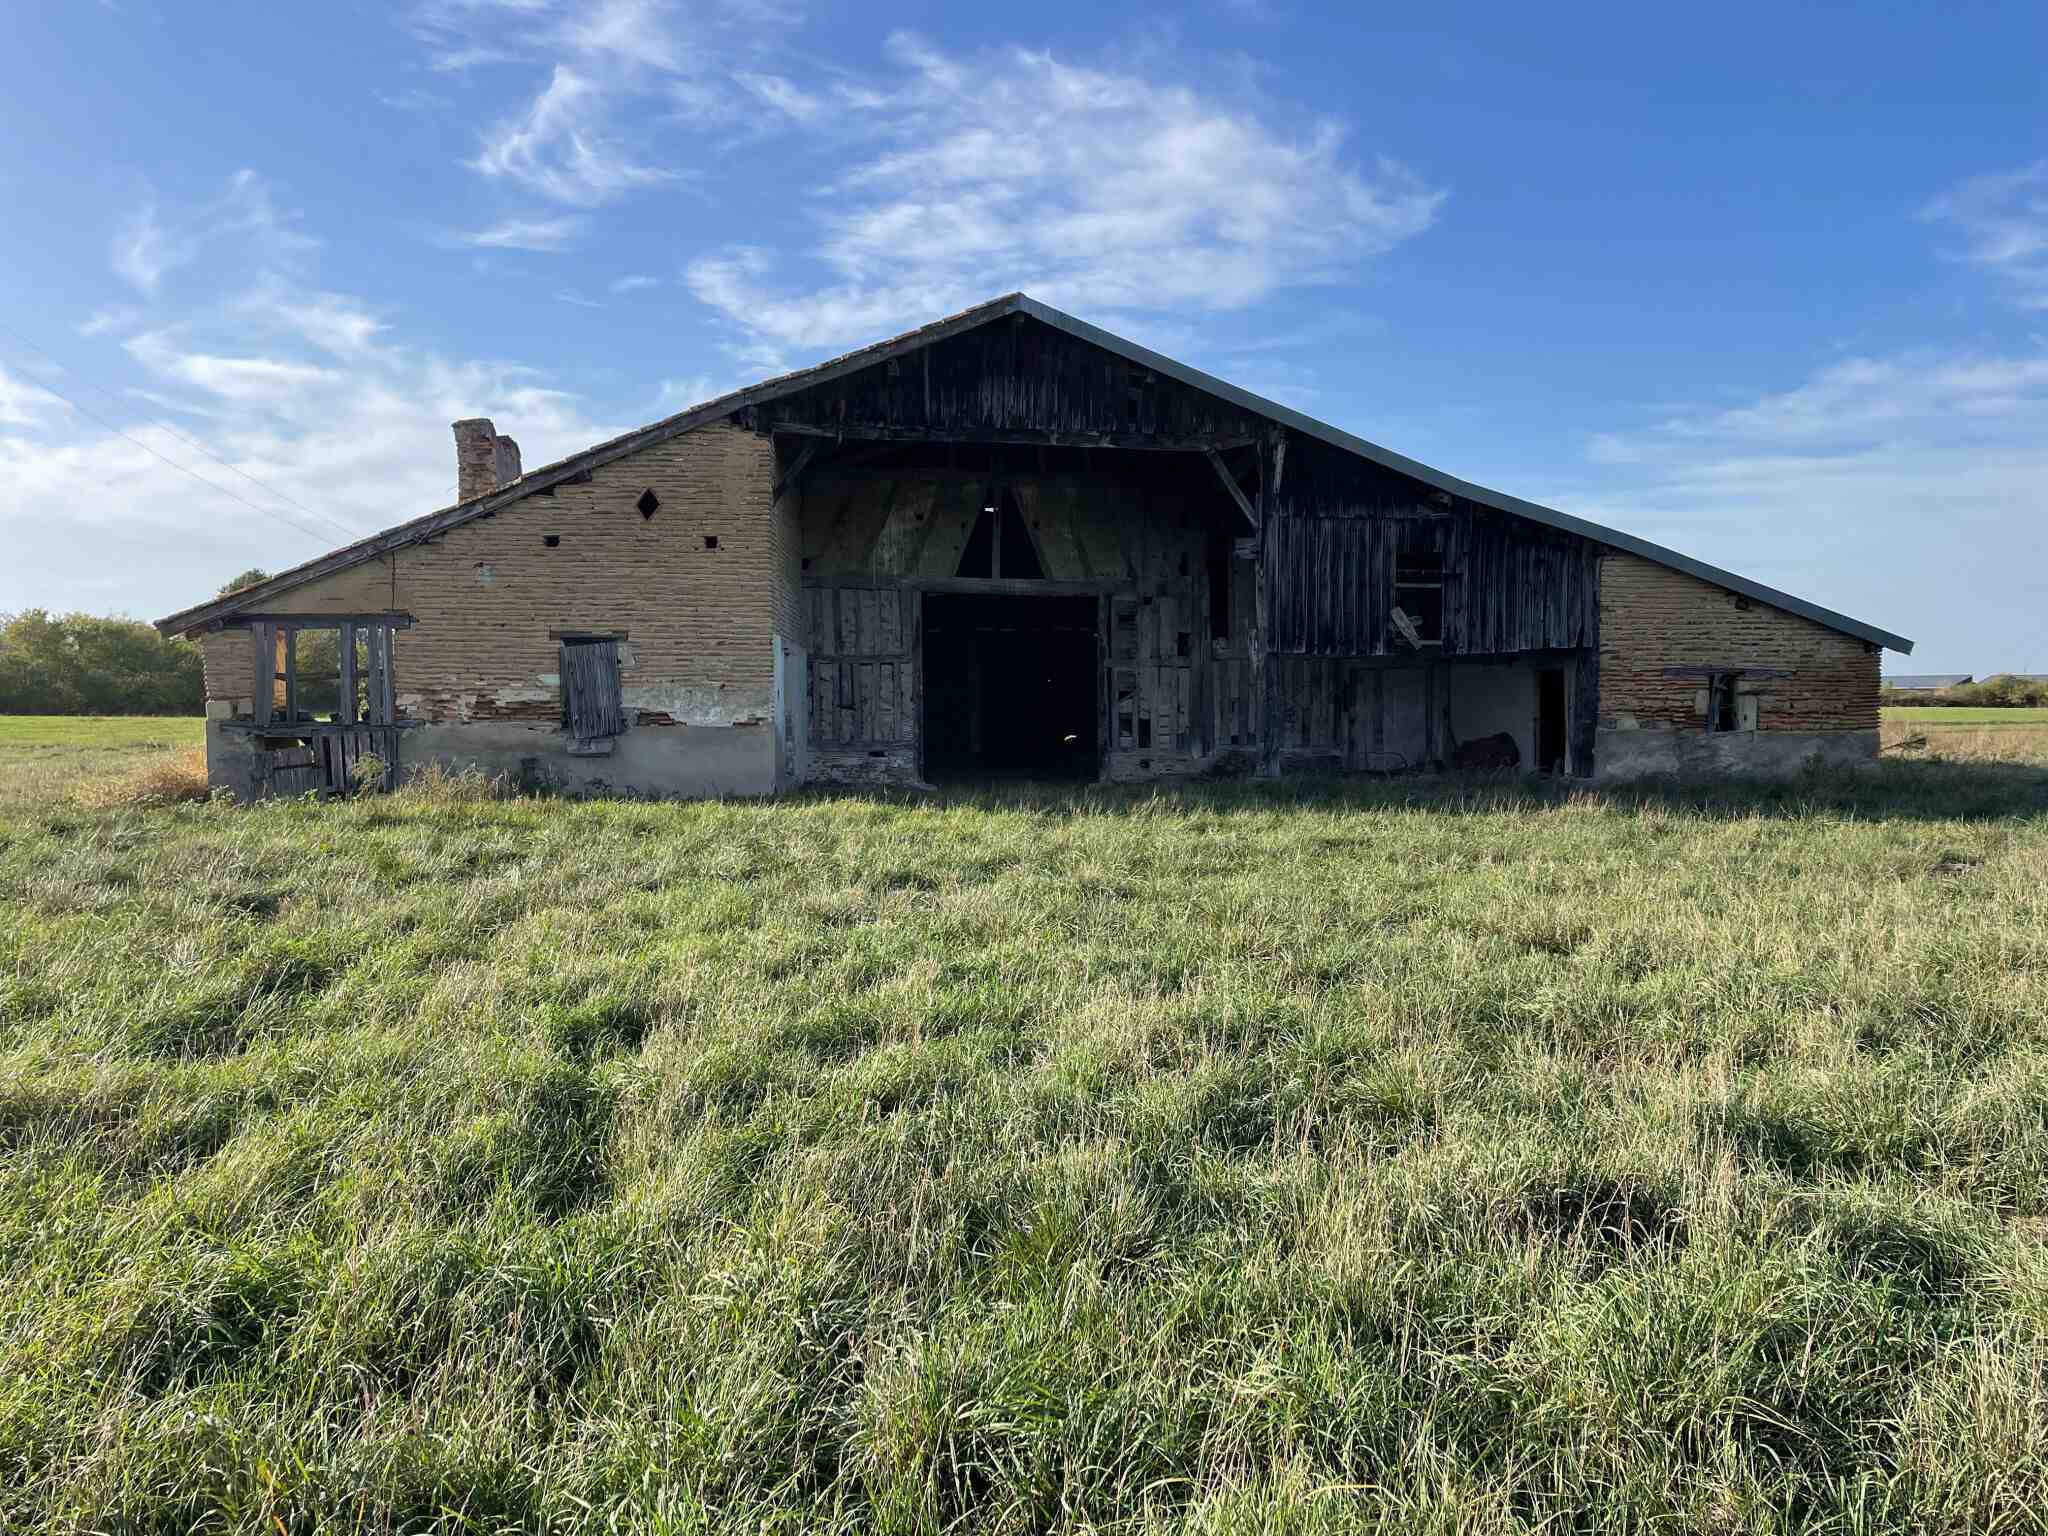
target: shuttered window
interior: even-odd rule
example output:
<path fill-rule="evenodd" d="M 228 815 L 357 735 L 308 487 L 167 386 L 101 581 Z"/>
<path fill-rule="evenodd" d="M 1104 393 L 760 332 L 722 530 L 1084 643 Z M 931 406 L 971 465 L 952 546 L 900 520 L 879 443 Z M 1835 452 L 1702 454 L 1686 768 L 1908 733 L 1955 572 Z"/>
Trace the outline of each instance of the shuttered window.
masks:
<path fill-rule="evenodd" d="M 618 640 L 610 637 L 566 638 L 561 642 L 560 673 L 563 708 L 563 726 L 581 744 L 608 740 L 622 734 L 624 729 Z"/>

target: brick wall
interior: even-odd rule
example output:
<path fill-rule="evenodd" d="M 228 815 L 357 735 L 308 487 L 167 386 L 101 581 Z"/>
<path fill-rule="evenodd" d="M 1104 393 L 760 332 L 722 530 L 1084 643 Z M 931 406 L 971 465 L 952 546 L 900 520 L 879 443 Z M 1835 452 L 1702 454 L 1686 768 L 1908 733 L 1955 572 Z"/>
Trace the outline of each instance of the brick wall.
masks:
<path fill-rule="evenodd" d="M 394 675 L 403 713 L 417 719 L 553 719 L 558 715 L 558 647 L 550 629 L 625 630 L 629 653 L 623 674 L 628 712 L 704 724 L 766 719 L 773 674 L 772 636 L 789 559 L 771 500 L 774 465 L 769 441 L 735 427 L 712 424 L 599 468 L 587 484 L 558 486 L 552 496 L 534 496 L 433 540 L 264 601 L 265 611 L 304 613 L 405 610 L 418 622 L 394 638 Z M 208 699 L 247 700 L 252 668 L 247 634 L 227 631 L 204 639 Z M 634 504 L 651 488 L 661 505 L 645 519 Z"/>
<path fill-rule="evenodd" d="M 1789 672 L 1787 678 L 1743 680 L 1742 689 L 1757 694 L 1759 730 L 1798 732 L 1878 729 L 1879 655 L 1861 640 L 1748 598 L 1746 609 L 1726 590 L 1630 554 L 1610 553 L 1603 557 L 1600 578 L 1600 726 L 1703 729 L 1705 677 L 1666 677 L 1668 667 L 1755 667 Z"/>
<path fill-rule="evenodd" d="M 802 498 L 798 491 L 784 496 L 775 505 L 770 526 L 771 556 L 775 581 L 771 606 L 774 628 L 786 641 L 803 648 L 808 642 L 808 612 L 802 586 Z"/>

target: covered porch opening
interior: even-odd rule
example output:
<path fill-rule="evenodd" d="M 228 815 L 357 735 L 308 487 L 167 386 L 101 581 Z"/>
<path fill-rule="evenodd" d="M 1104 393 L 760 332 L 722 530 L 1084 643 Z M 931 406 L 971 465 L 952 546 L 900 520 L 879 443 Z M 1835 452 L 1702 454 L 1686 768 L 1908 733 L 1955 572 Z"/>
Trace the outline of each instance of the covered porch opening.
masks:
<path fill-rule="evenodd" d="M 925 772 L 932 780 L 1007 777 L 1092 781 L 1100 775 L 1100 601 L 1094 596 L 930 593 L 923 598 L 922 638 Z"/>

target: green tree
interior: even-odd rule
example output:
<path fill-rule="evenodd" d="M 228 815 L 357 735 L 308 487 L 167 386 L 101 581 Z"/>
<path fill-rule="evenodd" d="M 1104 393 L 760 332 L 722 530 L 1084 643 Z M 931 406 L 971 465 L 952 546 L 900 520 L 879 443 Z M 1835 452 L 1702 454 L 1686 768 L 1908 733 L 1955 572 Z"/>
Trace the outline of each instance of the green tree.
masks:
<path fill-rule="evenodd" d="M 271 579 L 271 574 L 261 568 L 249 568 L 231 579 L 219 588 L 217 595 L 223 597 Z"/>
<path fill-rule="evenodd" d="M 165 638 L 149 625 L 131 619 L 83 614 L 53 615 L 41 608 L 0 616 L 0 714 L 197 714 L 203 711 L 203 672 L 198 646 L 186 640 Z"/>

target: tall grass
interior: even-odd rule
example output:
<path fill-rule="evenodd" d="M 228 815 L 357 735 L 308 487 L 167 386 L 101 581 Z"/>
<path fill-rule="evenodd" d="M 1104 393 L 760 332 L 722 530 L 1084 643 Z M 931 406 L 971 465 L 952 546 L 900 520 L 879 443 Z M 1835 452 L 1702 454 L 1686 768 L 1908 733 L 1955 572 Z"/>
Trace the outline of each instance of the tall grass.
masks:
<path fill-rule="evenodd" d="M 1508 782 L 1260 785 L 671 806 L 560 804 L 443 790 L 340 803 L 87 810 L 60 798 L 0 812 L 0 1529 L 218 1531 L 1563 1529 L 2037 1531 L 2048 1503 L 2048 773 L 1996 764 L 1896 763 L 1855 779 L 1568 794 Z"/>

